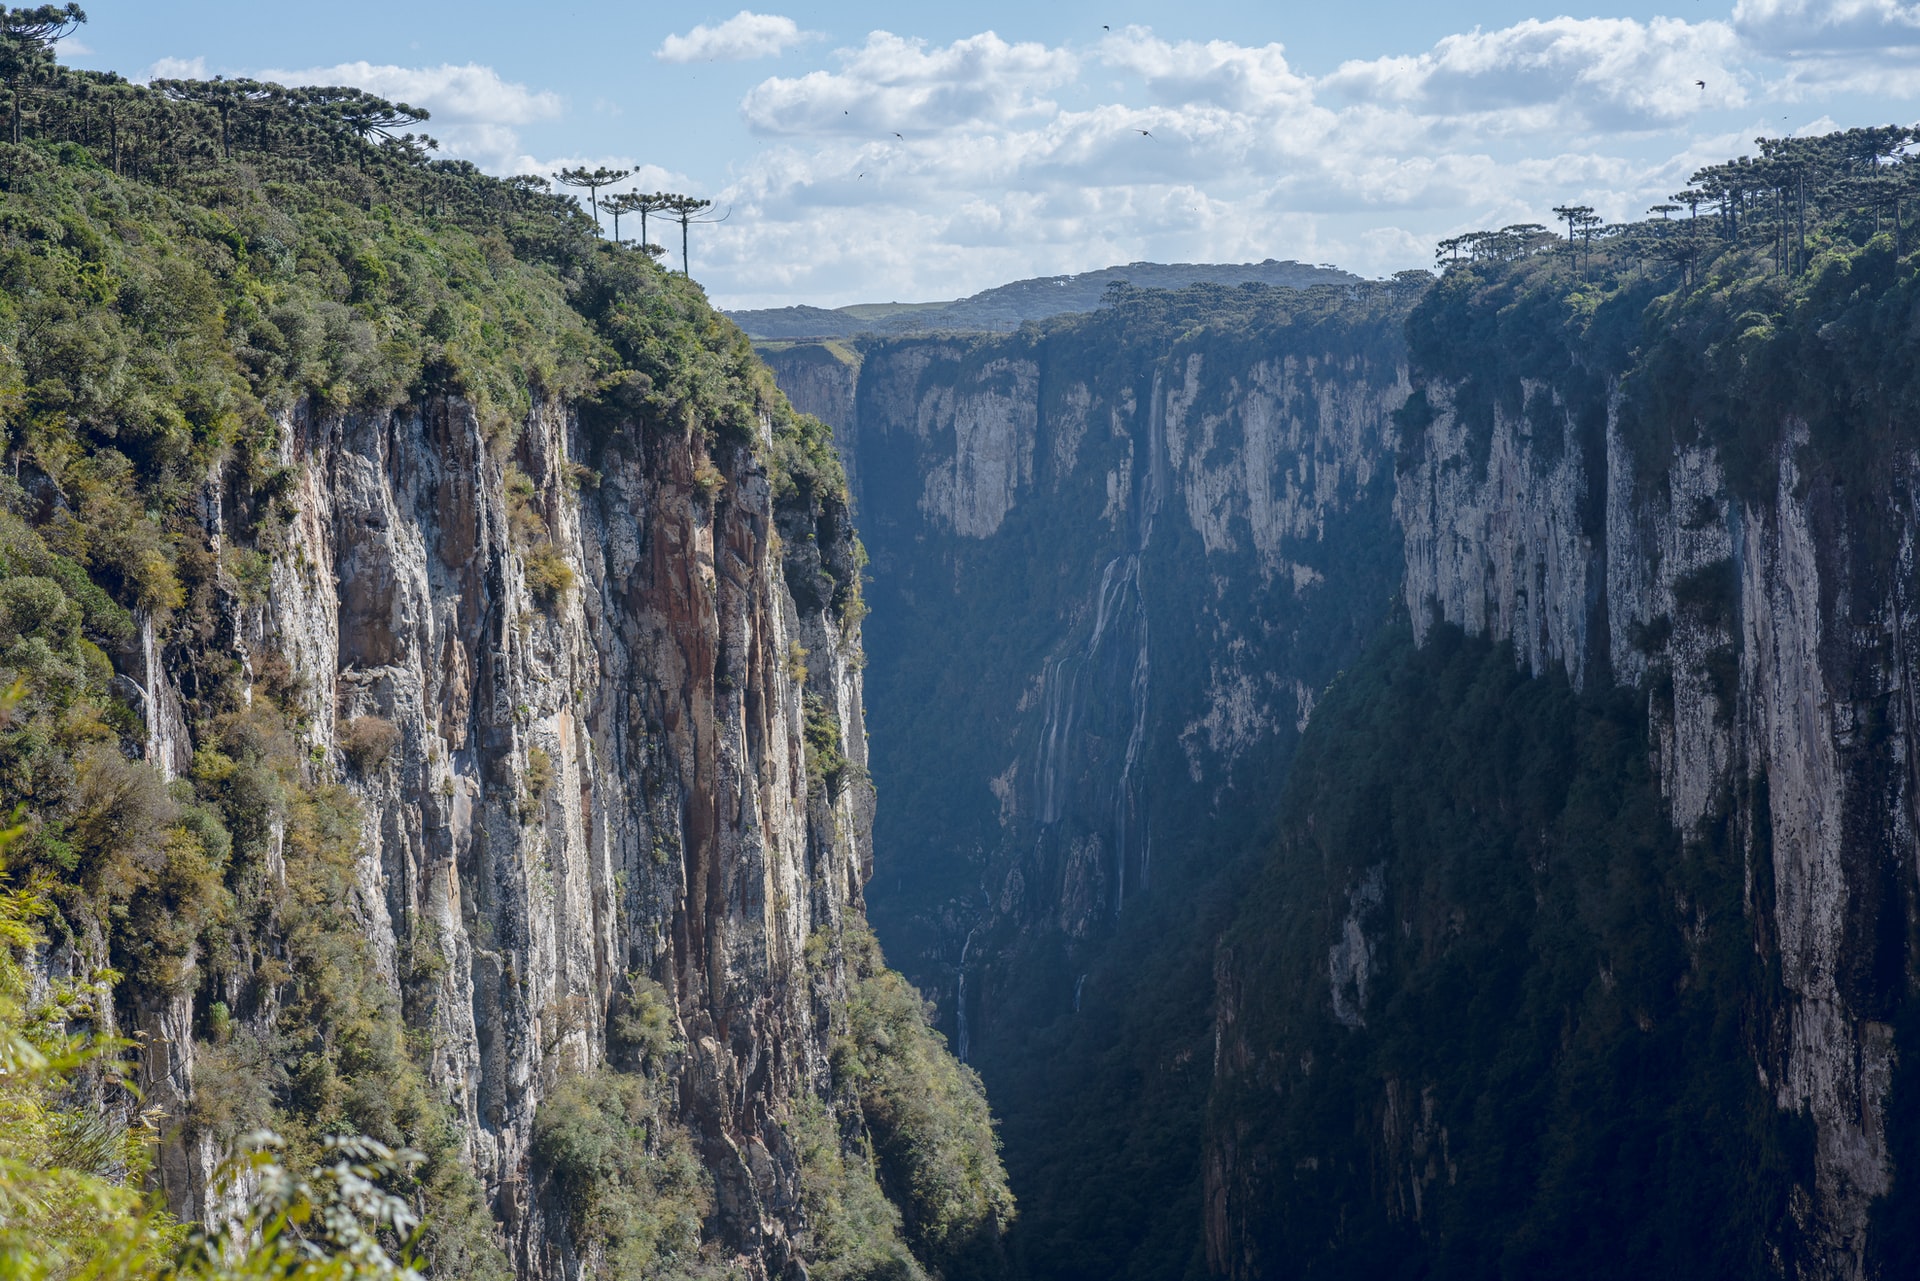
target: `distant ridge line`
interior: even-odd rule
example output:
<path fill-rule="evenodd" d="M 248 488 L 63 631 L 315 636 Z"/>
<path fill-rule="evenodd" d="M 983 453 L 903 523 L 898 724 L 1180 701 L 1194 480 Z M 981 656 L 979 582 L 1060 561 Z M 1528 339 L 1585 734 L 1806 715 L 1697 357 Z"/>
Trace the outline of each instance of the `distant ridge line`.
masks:
<path fill-rule="evenodd" d="M 959 300 L 918 303 L 855 304 L 833 309 L 805 305 L 725 312 L 755 342 L 822 341 L 868 335 L 887 337 L 942 332 L 1008 332 L 1027 322 L 1098 309 L 1109 285 L 1122 282 L 1143 288 L 1176 289 L 1203 283 L 1234 285 L 1253 283 L 1298 288 L 1322 284 L 1356 284 L 1363 278 L 1338 268 L 1269 259 L 1258 263 L 1230 264 L 1157 263 L 1139 262 L 1071 275 L 1034 278 L 1008 283 Z"/>

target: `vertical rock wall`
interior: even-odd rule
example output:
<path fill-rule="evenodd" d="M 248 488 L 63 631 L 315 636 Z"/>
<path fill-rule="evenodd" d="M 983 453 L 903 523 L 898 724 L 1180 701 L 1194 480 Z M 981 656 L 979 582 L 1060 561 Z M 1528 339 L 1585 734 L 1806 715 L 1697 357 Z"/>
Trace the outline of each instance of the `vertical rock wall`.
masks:
<path fill-rule="evenodd" d="M 1806 1254 L 1786 1265 L 1812 1276 L 1862 1276 L 1872 1202 L 1890 1189 L 1885 1113 L 1892 1066 L 1892 1012 L 1904 992 L 1916 873 L 1911 753 L 1917 656 L 1913 648 L 1911 457 L 1886 476 L 1846 476 L 1810 457 L 1805 425 L 1786 425 L 1763 493 L 1735 494 L 1709 445 L 1678 446 L 1667 459 L 1637 459 L 1623 437 L 1616 393 L 1597 449 L 1563 413 L 1564 439 L 1548 439 L 1496 409 L 1484 458 L 1476 455 L 1446 385 L 1424 387 L 1434 411 L 1416 468 L 1402 478 L 1394 507 L 1407 535 L 1406 594 L 1418 629 L 1435 616 L 1512 643 L 1533 672 L 1560 665 L 1577 682 L 1607 675 L 1647 690 L 1654 753 L 1675 826 L 1685 833 L 1729 817 L 1744 841 L 1753 946 L 1778 964 L 1785 1006 L 1760 1012 L 1756 1067 L 1782 1109 L 1810 1118 L 1816 1138 L 1814 1194 L 1793 1209 Z M 1529 385 L 1529 400 L 1553 389 Z"/>
<path fill-rule="evenodd" d="M 875 897 L 883 934 L 913 979 L 942 996 L 951 1035 L 959 1032 L 960 953 L 1004 962 L 1008 939 L 989 944 L 982 924 L 1075 944 L 1103 934 L 1131 897 L 1152 890 L 1156 848 L 1186 852 L 1197 812 L 1217 813 L 1290 744 L 1341 652 L 1321 635 L 1361 613 L 1385 616 L 1392 568 L 1347 558 L 1341 521 L 1363 524 L 1386 547 L 1391 409 L 1405 397 L 1404 371 L 1391 359 L 1301 324 L 1279 323 L 1265 348 L 1198 334 L 1111 361 L 1070 327 L 1044 338 L 906 340 L 868 345 L 857 366 L 804 346 L 763 352 L 790 398 L 831 421 L 856 480 L 855 503 L 875 564 L 874 602 L 890 713 L 908 717 L 925 692 L 901 685 L 900 659 L 944 658 L 953 676 L 969 748 L 938 783 L 943 801 L 966 814 L 964 834 L 898 833 L 900 875 L 922 882 L 901 892 L 884 869 Z M 895 753 L 944 751 L 889 723 L 881 733 Z M 1021 615 L 987 631 L 940 621 L 991 615 L 1002 604 Z M 1021 581 L 1032 584 L 1017 605 L 1004 595 Z M 912 796 L 895 812 L 923 817 Z"/>
<path fill-rule="evenodd" d="M 591 1068 L 606 1057 L 609 1005 L 641 975 L 662 983 L 674 1002 L 678 1104 L 713 1175 L 724 1242 L 750 1276 L 781 1275 L 798 1218 L 797 1163 L 780 1121 L 789 1098 L 826 1082 L 827 1006 L 839 991 L 837 954 L 809 968 L 803 953 L 810 934 L 860 912 L 871 826 L 857 624 L 839 618 L 826 593 L 788 588 L 852 574 L 853 535 L 842 508 L 777 511 L 765 466 L 744 445 L 707 449 L 682 432 L 639 427 L 587 429 L 566 404 L 539 405 L 509 447 L 490 440 L 465 401 L 438 398 L 387 413 L 339 415 L 304 406 L 284 424 L 282 462 L 294 476 L 292 551 L 275 559 L 269 598 L 237 621 L 240 647 L 283 657 L 301 683 L 315 759 L 350 783 L 366 817 L 355 907 L 384 979 L 424 1027 L 432 1084 L 450 1104 L 522 1276 L 570 1276 L 572 1249 L 529 1164 L 532 1119 L 559 1074 Z M 805 769 L 802 687 L 835 718 L 851 769 L 835 795 Z M 575 584 L 545 600 L 527 584 L 528 537 L 514 530 L 511 502 L 537 516 Z M 191 1038 L 175 1036 L 149 1073 L 184 1094 L 191 1077 Z M 384 761 L 362 768 L 347 751 L 356 733 L 385 722 L 398 735 Z M 204 1193 L 208 1153 L 178 1153 L 169 1171 L 189 1205 Z M 509 498 L 509 467 L 531 480 L 531 497 Z"/>

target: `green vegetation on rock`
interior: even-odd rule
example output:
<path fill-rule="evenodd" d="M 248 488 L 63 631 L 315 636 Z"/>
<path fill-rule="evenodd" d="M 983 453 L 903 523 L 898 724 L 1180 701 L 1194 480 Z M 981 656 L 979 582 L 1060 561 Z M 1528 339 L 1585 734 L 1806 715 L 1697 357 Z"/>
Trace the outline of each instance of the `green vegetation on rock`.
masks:
<path fill-rule="evenodd" d="M 1278 845 L 1220 950 L 1222 1044 L 1209 1122 L 1222 1187 L 1247 1197 L 1220 1232 L 1230 1254 L 1306 1277 L 1460 1275 L 1747 1277 L 1767 1271 L 1769 1243 L 1792 1231 L 1790 1191 L 1810 1173 L 1812 1131 L 1757 1079 L 1745 1040 L 1778 975 L 1755 950 L 1746 913 L 1743 850 L 1728 809 L 1694 838 L 1675 833 L 1647 759 L 1644 709 L 1631 690 L 1579 696 L 1559 676 L 1526 677 L 1510 651 L 1441 626 L 1417 649 L 1404 623 L 1384 636 L 1323 698 L 1284 788 Z"/>
<path fill-rule="evenodd" d="M 1714 446 L 1738 498 L 1759 500 L 1775 482 L 1776 445 L 1795 422 L 1808 427 L 1813 460 L 1860 476 L 1887 462 L 1899 426 L 1920 411 L 1920 370 L 1911 339 L 1911 314 L 1920 290 L 1920 233 L 1913 224 L 1920 191 L 1920 159 L 1902 151 L 1913 130 L 1856 129 L 1814 138 L 1760 140 L 1761 156 L 1706 167 L 1692 179 L 1694 215 L 1605 226 L 1581 245 L 1527 225 L 1443 245 L 1445 273 L 1407 323 L 1408 348 L 1418 373 L 1454 387 L 1457 409 L 1483 456 L 1495 406 L 1520 421 L 1544 398 L 1528 382 L 1556 391 L 1586 441 L 1601 442 L 1611 390 L 1618 385 L 1620 428 L 1647 480 L 1657 480 L 1676 449 L 1700 442 Z"/>
<path fill-rule="evenodd" d="M 951 1056 L 918 992 L 884 963 L 871 932 L 856 926 L 837 939 L 846 968 L 849 998 L 833 1023 L 831 1105 L 806 1097 L 796 1100 L 788 1126 L 799 1159 L 807 1229 L 800 1246 L 815 1276 L 850 1281 L 909 1281 L 930 1276 L 948 1281 L 1003 1275 L 1002 1235 L 1014 1216 L 1014 1203 L 999 1156 L 999 1143 L 979 1077 Z M 826 935 L 817 933 L 807 949 L 811 964 L 824 962 L 831 951 Z"/>
<path fill-rule="evenodd" d="M 655 1281 L 716 1275 L 702 1255 L 702 1223 L 712 1211 L 711 1178 L 698 1161 L 690 1134 L 672 1121 L 666 1083 L 656 1076 L 602 1070 L 565 1076 L 542 1102 L 534 1127 L 533 1154 L 551 1182 L 555 1200 L 565 1218 L 585 1276 Z"/>
<path fill-rule="evenodd" d="M 263 1131 L 248 1136 L 218 1174 L 217 1190 L 230 1197 L 231 1218 L 210 1230 L 176 1222 L 149 1184 L 161 1116 L 105 1105 L 129 1080 L 133 1043 L 99 1031 L 106 1020 L 99 987 L 112 973 L 37 984 L 30 967 L 48 940 L 42 922 L 57 913 L 47 894 L 51 879 L 44 872 L 0 880 L 0 1129 L 0 1275 L 24 1281 L 151 1279 L 155 1281 L 399 1281 L 419 1277 L 411 1258 L 420 1222 L 409 1200 L 388 1190 L 422 1162 L 418 1153 L 393 1151 L 367 1138 L 329 1138 L 304 1176 L 287 1164 L 280 1139 Z M 0 854 L 17 842 L 23 831 L 17 823 L 0 832 Z M 18 685 L 0 703 L 7 709 L 18 699 Z"/>
<path fill-rule="evenodd" d="M 360 905 L 363 814 L 336 771 L 370 784 L 401 746 L 393 724 L 365 715 L 343 724 L 335 760 L 315 743 L 304 676 L 271 649 L 242 654 L 235 619 L 262 603 L 276 569 L 309 564 L 289 527 L 296 474 L 287 437 L 310 420 L 463 400 L 475 408 L 507 479 L 502 497 L 530 590 L 557 611 L 579 584 L 528 495 L 514 491 L 513 443 L 530 412 L 556 402 L 580 414 L 590 434 L 674 432 L 733 471 L 766 467 L 780 518 L 845 540 L 814 562 L 843 617 L 857 617 L 860 587 L 843 475 L 824 426 L 791 410 L 739 330 L 710 308 L 697 284 L 597 235 L 592 220 L 534 180 L 494 180 L 399 131 L 420 114 L 353 90 L 292 89 L 241 81 L 132 83 L 46 61 L 12 96 L 20 140 L 0 143 L 0 683 L 0 807 L 18 816 L 8 860 L 35 896 L 44 952 L 112 1006 L 121 1027 L 190 997 L 196 1050 L 191 1115 L 146 1115 L 116 1074 L 92 1080 L 96 1111 L 122 1120 L 75 1165 L 58 1145 L 0 1177 L 6 1196 L 36 1167 L 98 1211 L 46 1223 L 46 1259 L 68 1259 L 95 1220 L 142 1211 L 149 1146 L 183 1131 L 230 1147 L 264 1126 L 283 1137 L 282 1170 L 322 1168 L 343 1133 L 423 1155 L 382 1174 L 424 1221 L 418 1259 L 432 1275 L 489 1281 L 508 1269 L 452 1113 L 427 1080 L 423 1014 L 442 960 L 425 922 L 403 923 L 398 992 L 383 975 Z M 583 1251 L 625 1275 L 653 1274 L 695 1256 L 710 1201 L 683 1134 L 639 1079 L 604 1073 L 564 1084 L 544 1114 L 542 1139 Z M 142 756 L 161 730 L 191 741 L 176 779 Z M 623 1025 L 643 1055 L 659 1051 L 644 1001 Z M 528 783 L 537 795 L 554 769 L 537 747 L 528 754 Z M 181 693 L 180 725 L 166 726 L 162 679 Z"/>

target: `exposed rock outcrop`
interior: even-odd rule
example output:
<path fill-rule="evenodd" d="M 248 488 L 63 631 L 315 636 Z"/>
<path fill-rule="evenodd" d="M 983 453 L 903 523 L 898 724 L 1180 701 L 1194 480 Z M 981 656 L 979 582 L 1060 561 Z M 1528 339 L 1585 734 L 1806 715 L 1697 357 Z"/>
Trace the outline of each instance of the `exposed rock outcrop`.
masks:
<path fill-rule="evenodd" d="M 889 637 L 957 606 L 960 598 L 998 602 L 1009 578 L 1039 574 L 1044 595 L 1025 604 L 1033 627 L 1017 651 L 953 657 L 980 675 L 968 706 L 953 709 L 985 732 L 978 776 L 952 780 L 991 852 L 917 848 L 914 870 L 944 887 L 932 898 L 891 896 L 883 877 L 878 912 L 945 921 L 905 965 L 928 990 L 955 992 L 959 949 L 985 908 L 1005 925 L 1085 941 L 1153 881 L 1155 847 L 1178 859 L 1193 818 L 1285 751 L 1336 657 L 1324 653 L 1304 667 L 1286 655 L 1321 628 L 1346 626 L 1356 590 L 1370 597 L 1364 611 L 1384 610 L 1391 580 L 1358 583 L 1329 529 L 1365 510 L 1384 541 L 1392 408 L 1406 396 L 1404 370 L 1347 333 L 1277 306 L 1260 345 L 1206 332 L 1157 338 L 1157 319 L 1116 312 L 1039 337 L 895 341 L 866 346 L 856 367 L 819 348 L 783 347 L 765 353 L 788 395 L 833 424 L 854 478 L 855 504 L 876 557 L 876 622 Z M 1121 333 L 1142 349 L 1124 365 L 1099 359 L 1096 348 Z M 942 651 L 991 642 L 948 630 Z M 1169 763 L 1193 795 L 1168 789 Z M 895 680 L 891 651 L 876 679 Z M 915 695 L 890 689 L 889 700 L 912 704 Z"/>
<path fill-rule="evenodd" d="M 885 341 L 862 346 L 851 419 L 818 390 L 824 358 L 781 347 L 764 353 L 795 402 L 827 416 L 852 461 L 856 512 L 874 563 L 868 635 L 876 775 L 888 803 L 878 818 L 872 916 L 891 957 L 939 1005 L 942 1025 L 999 1098 L 1029 1102 L 1003 1132 L 1012 1177 L 1028 1177 L 1021 1220 L 1040 1238 L 1098 1240 L 1062 1276 L 1123 1267 L 1125 1242 L 1196 1229 L 1183 1198 L 1112 1224 L 1054 1218 L 1080 1194 L 1042 1173 L 1064 1145 L 1094 1142 L 1072 1112 L 1100 1088 L 1033 1046 L 1107 1030 L 1176 1077 L 1181 1097 L 1205 1090 L 1204 1062 L 1186 1047 L 1143 1046 L 1111 1019 L 1143 972 L 1138 948 L 1194 903 L 1197 887 L 1244 855 L 1315 696 L 1390 611 L 1400 568 L 1391 517 L 1392 411 L 1407 395 L 1396 317 L 1412 301 L 1383 286 L 1356 297 L 1247 290 L 1194 297 L 1142 294 L 1097 314 L 1006 337 Z M 1195 1039 L 1205 1038 L 1205 997 L 1184 1006 Z M 1108 1117 L 1170 1100 L 1105 1099 Z"/>
<path fill-rule="evenodd" d="M 290 554 L 274 559 L 271 591 L 238 620 L 237 644 L 283 657 L 299 680 L 311 749 L 349 782 L 366 820 L 355 907 L 380 972 L 430 1046 L 429 1080 L 448 1103 L 523 1277 L 571 1276 L 578 1261 L 529 1156 L 533 1116 L 559 1074 L 591 1069 L 607 1058 L 609 1009 L 644 976 L 672 994 L 678 1110 L 700 1139 L 729 1253 L 753 1277 L 784 1275 L 800 1220 L 796 1156 L 782 1124 L 794 1095 L 826 1088 L 829 1005 L 844 993 L 837 952 L 807 957 L 808 937 L 858 917 L 870 864 L 871 786 L 866 780 L 859 631 L 834 602 L 834 576 L 851 581 L 854 542 L 843 506 L 781 511 L 757 452 L 658 428 L 586 427 L 567 404 L 539 404 L 510 445 L 488 435 L 466 401 L 440 397 L 385 413 L 328 413 L 305 406 L 282 425 L 282 463 L 294 476 Z M 833 788 L 806 769 L 804 695 L 830 714 L 851 767 Z M 192 1042 L 159 1013 L 149 1087 L 188 1096 Z M 209 1150 L 173 1155 L 186 1207 L 202 1213 Z M 571 573 L 529 586 L 530 528 Z M 376 755 L 350 750 L 371 725 L 391 741 Z"/>
<path fill-rule="evenodd" d="M 1908 458 L 1895 476 L 1849 477 L 1808 458 L 1806 426 L 1789 423 L 1773 453 L 1773 483 L 1764 493 L 1736 494 L 1709 444 L 1678 447 L 1668 459 L 1638 460 L 1622 435 L 1616 394 L 1596 450 L 1564 413 L 1564 439 L 1530 438 L 1526 425 L 1496 410 L 1484 462 L 1474 456 L 1446 385 L 1426 385 L 1434 411 L 1419 465 L 1402 479 L 1395 509 L 1407 535 L 1407 597 L 1419 627 L 1432 615 L 1512 643 L 1531 671 L 1562 666 L 1575 681 L 1612 678 L 1647 689 L 1656 761 L 1675 825 L 1684 833 L 1731 815 L 1745 843 L 1754 946 L 1777 960 L 1787 1003 L 1765 1012 L 1755 1062 L 1781 1108 L 1810 1118 L 1816 1137 L 1816 1195 L 1797 1212 L 1808 1252 L 1793 1265 L 1812 1276 L 1862 1276 L 1872 1202 L 1890 1188 L 1885 1111 L 1892 1066 L 1891 1013 L 1905 986 L 1904 947 L 1916 868 L 1913 779 L 1903 762 L 1913 735 L 1914 603 L 1910 597 L 1913 520 L 1906 496 L 1916 462 Z"/>

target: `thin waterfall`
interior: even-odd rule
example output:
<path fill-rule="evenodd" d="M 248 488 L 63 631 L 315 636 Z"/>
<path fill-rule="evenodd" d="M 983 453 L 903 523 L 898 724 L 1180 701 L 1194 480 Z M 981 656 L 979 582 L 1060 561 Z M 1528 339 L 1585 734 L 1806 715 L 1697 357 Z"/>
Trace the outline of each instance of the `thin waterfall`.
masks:
<path fill-rule="evenodd" d="M 1040 741 L 1040 823 L 1056 823 L 1061 816 L 1059 793 L 1059 778 L 1064 753 L 1072 744 L 1073 724 L 1078 707 L 1077 696 L 1081 664 L 1076 658 L 1047 661 L 1043 679 L 1046 713 Z M 1072 673 L 1070 678 L 1064 674 L 1070 665 Z"/>
<path fill-rule="evenodd" d="M 1161 374 L 1156 372 L 1149 398 L 1148 433 L 1131 503 L 1130 548 L 1105 562 L 1093 601 L 1093 617 L 1083 650 L 1047 660 L 1042 673 L 1043 722 L 1035 749 L 1038 822 L 1045 828 L 1065 819 L 1081 766 L 1102 764 L 1113 770 L 1111 757 L 1102 763 L 1077 755 L 1087 751 L 1086 735 L 1092 731 L 1096 742 L 1117 740 L 1123 696 L 1128 720 L 1118 769 L 1108 775 L 1113 791 L 1105 822 L 1113 845 L 1113 913 L 1117 917 L 1124 907 L 1132 863 L 1138 862 L 1138 889 L 1148 886 L 1151 844 L 1146 836 L 1139 774 L 1146 739 L 1151 670 L 1148 609 L 1142 584 L 1142 563 L 1166 486 L 1164 400 Z"/>
<path fill-rule="evenodd" d="M 966 967 L 971 945 L 980 926 L 976 923 L 969 931 L 964 942 L 960 959 L 956 1003 L 957 1044 L 956 1051 L 959 1061 L 964 1063 L 968 1060 L 970 1044 L 966 994 L 967 990 L 967 980 Z"/>
<path fill-rule="evenodd" d="M 1141 558 L 1149 546 L 1165 483 L 1165 430 L 1162 374 L 1156 369 L 1149 399 L 1147 458 L 1140 477 L 1135 512 L 1135 551 L 1129 559 L 1128 583 L 1133 595 L 1136 648 L 1129 687 L 1132 720 L 1116 789 L 1114 827 L 1116 882 L 1114 913 L 1117 918 L 1124 906 L 1131 831 L 1142 825 L 1135 771 L 1145 739 L 1151 670 L 1149 642 L 1149 620 L 1140 571 Z M 1142 836 L 1140 889 L 1147 888 L 1147 840 Z"/>
<path fill-rule="evenodd" d="M 1115 916 L 1123 908 L 1129 845 L 1128 836 L 1138 817 L 1137 786 L 1134 776 L 1146 730 L 1147 694 L 1150 677 L 1150 662 L 1145 604 L 1136 584 L 1135 595 L 1137 629 L 1139 637 L 1130 687 L 1133 718 L 1116 793 L 1115 840 L 1117 874 L 1115 902 Z M 1146 889 L 1146 863 L 1143 849 L 1141 880 L 1141 889 Z"/>

